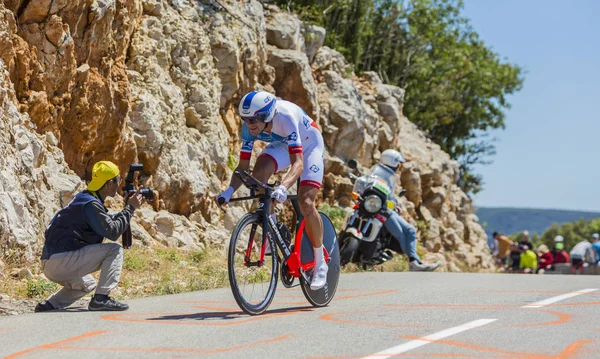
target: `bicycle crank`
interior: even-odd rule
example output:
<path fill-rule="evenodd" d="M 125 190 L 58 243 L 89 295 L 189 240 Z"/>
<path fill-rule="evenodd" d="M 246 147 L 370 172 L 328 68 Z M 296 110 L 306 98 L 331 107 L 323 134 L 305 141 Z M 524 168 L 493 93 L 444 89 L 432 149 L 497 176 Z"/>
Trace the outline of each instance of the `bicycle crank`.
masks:
<path fill-rule="evenodd" d="M 299 285 L 300 284 L 293 285 L 294 281 L 295 278 L 290 274 L 289 273 L 287 264 L 284 261 L 281 265 L 280 271 L 281 279 L 282 284 L 287 288 L 291 288 Z"/>

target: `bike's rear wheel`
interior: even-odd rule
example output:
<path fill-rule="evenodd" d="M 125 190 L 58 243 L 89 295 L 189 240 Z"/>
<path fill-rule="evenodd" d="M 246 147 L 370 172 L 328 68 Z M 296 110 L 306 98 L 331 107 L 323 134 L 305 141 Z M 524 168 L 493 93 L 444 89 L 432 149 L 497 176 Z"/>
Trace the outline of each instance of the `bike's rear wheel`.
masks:
<path fill-rule="evenodd" d="M 264 262 L 262 266 L 255 265 L 260 259 L 263 234 L 262 217 L 256 213 L 250 213 L 243 216 L 238 222 L 233 231 L 229 246 L 228 263 L 229 280 L 234 298 L 242 310 L 251 315 L 261 314 L 266 311 L 274 297 L 278 278 L 278 261 L 277 250 L 272 241 L 267 241 L 266 245 L 271 246 L 271 255 L 264 257 Z M 244 259 L 249 254 L 249 260 Z"/>
<path fill-rule="evenodd" d="M 320 307 L 327 306 L 333 298 L 337 289 L 340 272 L 340 255 L 336 232 L 331 220 L 324 213 L 319 212 L 322 219 L 324 231 L 323 240 L 323 244 L 329 254 L 330 258 L 328 265 L 327 283 L 323 288 L 316 290 L 310 289 L 310 282 L 306 280 L 303 276 L 300 276 L 300 282 L 303 293 L 308 301 L 315 307 Z M 301 259 L 303 264 L 314 260 L 314 254 L 312 245 L 305 231 L 302 238 Z"/>

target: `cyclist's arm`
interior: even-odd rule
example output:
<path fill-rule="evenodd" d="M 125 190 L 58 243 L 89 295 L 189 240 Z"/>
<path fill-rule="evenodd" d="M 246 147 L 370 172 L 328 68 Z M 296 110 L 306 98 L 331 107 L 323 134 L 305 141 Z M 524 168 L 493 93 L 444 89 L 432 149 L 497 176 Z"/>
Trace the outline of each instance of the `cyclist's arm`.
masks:
<path fill-rule="evenodd" d="M 242 143 L 239 160 L 239 163 L 235 170 L 236 171 L 245 171 L 249 170 L 251 157 L 255 138 L 256 137 L 252 136 L 249 130 L 245 124 L 243 124 L 241 134 L 242 139 Z M 230 182 L 230 186 L 233 188 L 234 192 L 240 187 L 242 183 L 241 179 L 237 176 L 233 175 Z"/>
<path fill-rule="evenodd" d="M 238 176 L 234 175 L 233 175 L 230 182 L 230 186 L 233 188 L 234 192 L 240 187 L 242 183 L 240 178 Z M 249 168 L 250 162 L 250 160 L 246 160 L 240 159 L 239 163 L 235 170 L 236 171 L 242 171 L 246 170 L 246 172 Z"/>

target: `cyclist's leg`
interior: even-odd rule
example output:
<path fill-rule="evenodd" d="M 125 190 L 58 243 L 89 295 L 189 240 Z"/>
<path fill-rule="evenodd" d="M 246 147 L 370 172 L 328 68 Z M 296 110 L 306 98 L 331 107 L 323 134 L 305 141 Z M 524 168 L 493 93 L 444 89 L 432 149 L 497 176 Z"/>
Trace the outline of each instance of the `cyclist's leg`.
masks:
<path fill-rule="evenodd" d="M 267 182 L 272 175 L 277 172 L 278 166 L 277 162 L 273 154 L 269 153 L 269 147 L 273 147 L 272 145 L 268 145 L 261 153 L 258 158 L 253 169 L 252 175 L 260 181 L 263 182 Z"/>
<path fill-rule="evenodd" d="M 259 156 L 253 170 L 253 176 L 262 182 L 266 183 L 273 174 L 277 172 L 285 169 L 290 166 L 290 162 L 287 145 L 280 143 L 273 143 L 266 146 Z M 274 205 L 271 208 L 271 215 L 276 222 L 274 211 Z M 267 246 L 265 254 L 270 256 L 270 246 Z"/>
<path fill-rule="evenodd" d="M 300 208 L 305 220 L 305 228 L 314 250 L 315 266 L 311 283 L 311 289 L 316 290 L 322 288 L 326 283 L 328 267 L 324 260 L 323 247 L 323 225 L 322 220 L 316 208 L 315 201 L 322 185 L 324 163 L 322 146 L 317 145 L 308 147 L 304 153 L 304 170 L 300 178 L 300 186 L 298 191 Z"/>
<path fill-rule="evenodd" d="M 310 240 L 314 248 L 322 247 L 323 243 L 322 237 L 323 235 L 323 226 L 321 218 L 316 208 L 315 201 L 320 189 L 317 188 L 311 185 L 304 184 L 301 182 L 298 194 L 299 199 L 298 199 L 301 211 L 305 220 L 305 229 Z"/>

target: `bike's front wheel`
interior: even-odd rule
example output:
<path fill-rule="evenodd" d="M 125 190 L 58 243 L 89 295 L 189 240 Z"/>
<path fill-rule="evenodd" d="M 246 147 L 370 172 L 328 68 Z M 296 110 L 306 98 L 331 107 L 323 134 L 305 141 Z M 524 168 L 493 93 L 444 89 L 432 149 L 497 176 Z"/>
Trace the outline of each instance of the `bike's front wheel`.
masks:
<path fill-rule="evenodd" d="M 263 245 L 270 246 L 272 255 L 264 255 L 264 262 L 260 263 L 263 237 L 262 216 L 256 213 L 248 213 L 241 218 L 234 229 L 230 240 L 228 256 L 228 270 L 230 284 L 235 300 L 243 311 L 251 315 L 261 314 L 266 311 L 274 297 L 278 278 L 278 260 L 277 251 L 272 241 L 268 241 Z"/>
<path fill-rule="evenodd" d="M 310 289 L 310 283 L 302 276 L 300 276 L 300 282 L 303 293 L 308 301 L 315 307 L 320 307 L 327 306 L 334 296 L 337 289 L 340 272 L 340 252 L 335 229 L 330 219 L 324 213 L 320 212 L 324 230 L 323 237 L 323 245 L 329 253 L 328 271 L 326 284 L 323 288 L 316 290 Z M 301 252 L 301 260 L 303 264 L 311 262 L 315 259 L 312 245 L 305 231 L 303 234 Z M 313 274 L 311 270 L 309 274 Z"/>

